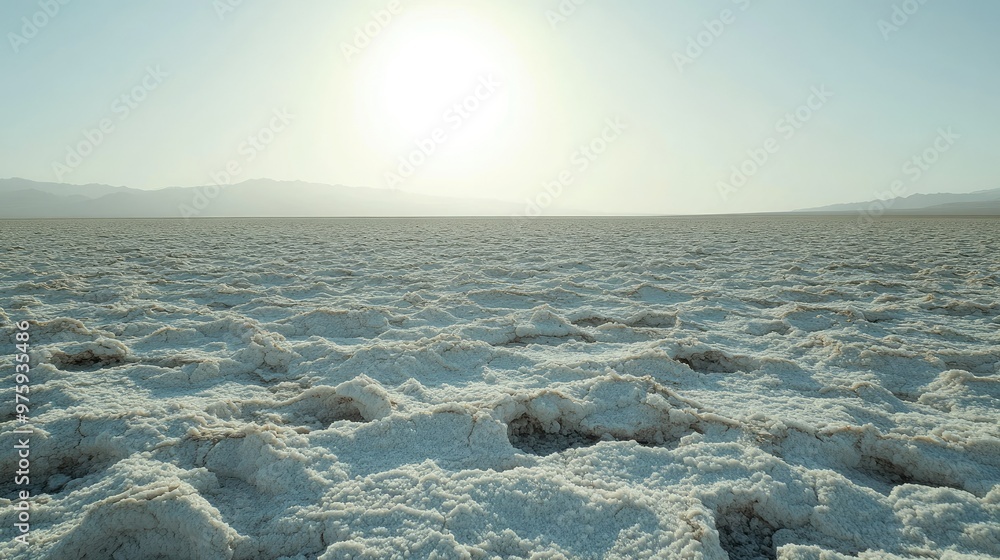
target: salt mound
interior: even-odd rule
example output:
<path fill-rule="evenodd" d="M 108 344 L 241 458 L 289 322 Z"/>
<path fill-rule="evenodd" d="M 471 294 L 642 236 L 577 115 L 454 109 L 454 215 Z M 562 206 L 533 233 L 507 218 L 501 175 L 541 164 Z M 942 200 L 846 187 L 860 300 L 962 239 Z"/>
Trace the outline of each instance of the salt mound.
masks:
<path fill-rule="evenodd" d="M 72 529 L 60 535 L 48 553 L 53 558 L 103 559 L 110 558 L 159 558 L 173 560 L 196 558 L 232 558 L 239 535 L 221 520 L 219 512 L 201 496 L 198 488 L 182 478 L 189 478 L 184 472 L 139 460 L 127 460 L 117 466 L 111 474 L 79 494 L 72 502 L 81 503 L 83 509 L 59 511 L 65 504 L 59 503 L 43 507 L 39 514 L 65 516 L 74 520 Z M 202 481 L 202 491 L 215 481 Z"/>
<path fill-rule="evenodd" d="M 544 337 L 559 338 L 576 337 L 589 341 L 594 340 L 591 336 L 565 318 L 559 315 L 551 308 L 547 306 L 542 306 L 534 311 L 527 322 L 516 326 L 514 332 L 517 342 L 525 342 Z"/>
<path fill-rule="evenodd" d="M 61 345 L 58 350 L 42 351 L 41 359 L 63 370 L 75 370 L 113 366 L 125 362 L 128 356 L 129 350 L 124 344 L 117 340 L 100 337 L 91 342 L 82 342 Z"/>

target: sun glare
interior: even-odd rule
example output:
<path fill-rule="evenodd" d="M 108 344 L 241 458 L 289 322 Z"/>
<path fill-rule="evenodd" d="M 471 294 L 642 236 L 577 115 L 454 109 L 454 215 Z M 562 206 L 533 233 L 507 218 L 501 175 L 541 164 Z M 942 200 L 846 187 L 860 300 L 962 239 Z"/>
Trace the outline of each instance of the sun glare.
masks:
<path fill-rule="evenodd" d="M 379 37 L 360 65 L 356 93 L 359 123 L 366 132 L 371 149 L 393 159 L 414 149 L 421 142 L 453 157 L 434 156 L 433 165 L 438 174 L 455 175 L 499 156 L 491 147 L 503 142 L 509 136 L 510 82 L 522 79 L 525 73 L 510 40 L 484 19 L 458 9 L 407 13 L 392 23 L 392 33 Z M 426 144 L 430 137 L 435 145 Z"/>

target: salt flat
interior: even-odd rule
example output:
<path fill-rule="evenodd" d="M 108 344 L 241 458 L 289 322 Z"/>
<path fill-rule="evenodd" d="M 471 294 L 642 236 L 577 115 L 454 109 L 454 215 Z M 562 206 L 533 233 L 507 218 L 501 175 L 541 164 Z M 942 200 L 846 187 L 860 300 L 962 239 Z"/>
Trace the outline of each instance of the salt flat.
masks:
<path fill-rule="evenodd" d="M 1000 221 L 993 219 L 888 219 L 864 228 L 848 218 L 543 219 L 497 220 L 53 220 L 0 222 L 0 319 L 11 334 L 13 321 L 32 320 L 32 545 L 0 542 L 0 557 L 68 559 L 361 558 L 947 558 L 1000 556 Z M 15 471 L 13 341 L 1 352 L 2 473 Z M 0 481 L 0 526 L 15 524 L 13 476 Z"/>

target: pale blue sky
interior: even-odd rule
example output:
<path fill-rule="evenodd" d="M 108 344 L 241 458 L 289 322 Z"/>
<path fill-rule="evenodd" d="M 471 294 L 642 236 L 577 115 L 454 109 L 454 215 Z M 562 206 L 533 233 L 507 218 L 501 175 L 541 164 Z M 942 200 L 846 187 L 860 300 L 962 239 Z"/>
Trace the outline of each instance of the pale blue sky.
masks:
<path fill-rule="evenodd" d="M 0 177 L 152 188 L 209 184 L 232 161 L 239 165 L 231 181 L 261 177 L 410 190 L 421 193 L 541 201 L 547 214 L 565 208 L 623 212 L 695 213 L 779 210 L 874 198 L 896 179 L 906 180 L 907 192 L 969 191 L 999 187 L 993 154 L 1000 145 L 1000 3 L 984 0 L 966 2 L 845 0 L 815 2 L 590 0 L 553 26 L 559 0 L 401 0 L 390 21 L 348 59 L 343 48 L 388 2 L 275 1 L 247 0 L 220 17 L 213 1 L 73 1 L 42 18 L 39 1 L 0 2 L 4 44 L 0 50 Z M 942 128 L 953 136 L 917 181 L 902 170 L 906 161 L 932 147 Z M 66 148 L 88 143 L 84 130 L 98 129 L 103 118 L 113 127 L 84 158 L 68 157 Z M 782 117 L 812 101 L 800 128 L 781 127 Z M 570 179 L 551 204 L 537 196 L 562 174 Z M 880 19 L 891 23 L 894 5 L 914 12 L 895 30 L 879 27 Z M 703 49 L 679 68 L 677 56 L 702 32 Z M 774 149 L 763 165 L 747 163 L 748 150 L 760 154 L 769 138 Z M 117 97 L 138 87 L 146 97 L 128 109 Z M 732 167 L 755 169 L 742 185 L 732 186 Z M 722 32 L 709 40 L 704 22 L 719 19 L 728 10 L 727 23 L 708 25 Z M 46 22 L 28 39 L 23 17 Z M 588 157 L 577 150 L 590 142 L 606 151 Z M 419 141 L 435 149 L 429 156 L 411 156 Z M 470 103 L 463 116 L 447 110 L 455 103 Z M 833 95 L 824 101 L 810 95 L 821 86 Z M 412 173 L 398 161 L 410 156 Z M 245 142 L 255 135 L 260 151 Z M 625 130 L 608 129 L 617 119 Z"/>

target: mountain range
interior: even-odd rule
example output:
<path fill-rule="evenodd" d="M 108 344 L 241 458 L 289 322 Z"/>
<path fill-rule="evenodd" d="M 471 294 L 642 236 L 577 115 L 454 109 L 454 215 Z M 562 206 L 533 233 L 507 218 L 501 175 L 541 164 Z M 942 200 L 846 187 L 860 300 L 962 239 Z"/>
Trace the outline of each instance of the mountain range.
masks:
<path fill-rule="evenodd" d="M 249 180 L 230 186 L 172 187 L 154 190 L 144 190 L 99 184 L 76 185 L 39 182 L 18 178 L 0 179 L 0 218 L 170 218 L 193 217 L 300 217 L 439 216 L 505 216 L 524 215 L 526 205 L 485 199 L 439 197 L 392 190 L 264 179 Z M 868 213 L 872 215 L 1000 215 L 1000 188 L 962 194 L 917 194 L 885 200 L 840 204 L 797 210 L 794 214 L 847 214 Z"/>
<path fill-rule="evenodd" d="M 228 186 L 172 187 L 154 190 L 145 190 L 96 184 L 74 185 L 36 182 L 18 178 L 0 179 L 0 218 L 170 218 L 193 217 L 281 217 L 458 216 L 512 215 L 525 211 L 523 207 L 512 203 L 489 200 L 451 198 L 416 194 L 396 190 L 326 185 L 296 181 L 250 180 Z"/>
<path fill-rule="evenodd" d="M 908 196 L 854 203 L 838 204 L 814 208 L 803 209 L 797 212 L 833 214 L 855 214 L 861 212 L 876 215 L 883 213 L 890 215 L 1000 215 L 1000 188 L 956 194 L 949 193 L 915 194 Z"/>

